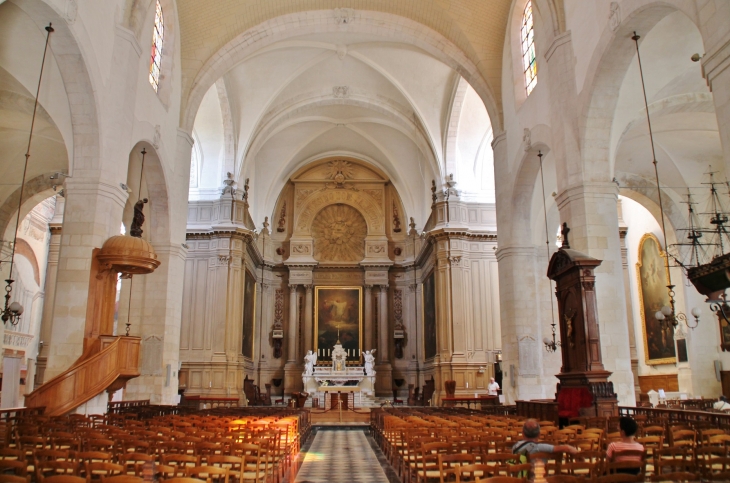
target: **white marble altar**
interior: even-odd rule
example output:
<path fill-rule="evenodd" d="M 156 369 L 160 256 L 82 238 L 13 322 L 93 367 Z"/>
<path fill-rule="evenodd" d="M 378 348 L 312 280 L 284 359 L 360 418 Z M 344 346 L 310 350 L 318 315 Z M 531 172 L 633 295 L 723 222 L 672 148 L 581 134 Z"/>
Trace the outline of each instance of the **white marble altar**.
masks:
<path fill-rule="evenodd" d="M 372 357 L 371 352 L 366 352 L 371 358 L 369 366 L 367 355 L 365 366 L 346 366 L 347 352 L 340 344 L 336 344 L 332 351 L 332 364 L 314 366 L 317 362 L 316 355 L 309 351 L 305 359 L 305 371 L 302 375 L 304 391 L 324 402 L 326 392 L 338 391 L 338 387 L 345 391 L 351 391 L 355 388 L 356 395 L 374 396 L 376 371 L 372 368 Z M 362 397 L 360 397 L 360 403 L 362 403 Z"/>

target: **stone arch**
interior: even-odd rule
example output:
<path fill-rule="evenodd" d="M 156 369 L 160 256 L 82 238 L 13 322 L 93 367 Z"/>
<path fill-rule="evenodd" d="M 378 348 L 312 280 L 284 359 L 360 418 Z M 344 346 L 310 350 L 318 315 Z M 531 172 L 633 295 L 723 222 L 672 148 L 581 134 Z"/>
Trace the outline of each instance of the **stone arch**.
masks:
<path fill-rule="evenodd" d="M 132 192 L 128 198 L 125 206 L 123 220 L 128 230 L 132 218 L 133 208 L 140 195 L 149 199 L 148 208 L 144 210 L 147 215 L 143 229 L 143 237 L 153 243 L 167 243 L 170 238 L 170 221 L 169 198 L 164 171 L 158 152 L 148 140 L 141 140 L 136 143 L 130 152 L 127 178 L 129 187 Z M 141 178 L 142 187 L 140 190 L 140 180 L 141 152 L 143 148 L 146 150 L 143 174 Z"/>
<path fill-rule="evenodd" d="M 616 177 L 620 185 L 619 194 L 624 197 L 632 199 L 641 205 L 656 219 L 658 224 L 661 226 L 661 214 L 659 206 L 658 194 L 655 182 L 631 173 L 617 172 Z M 685 209 L 676 203 L 667 189 L 663 187 L 662 192 L 662 202 L 666 224 L 666 234 L 668 243 L 676 243 L 677 239 L 677 229 L 686 226 Z"/>
<path fill-rule="evenodd" d="M 19 255 L 25 257 L 29 262 L 32 268 L 34 280 L 39 287 L 41 286 L 40 279 L 40 268 L 35 254 L 33 250 L 29 244 L 23 238 L 18 238 L 16 241 L 15 251 L 15 255 Z"/>
<path fill-rule="evenodd" d="M 286 39 L 317 32 L 341 32 L 341 21 L 330 12 L 310 11 L 284 15 L 268 20 L 240 34 L 223 47 L 205 63 L 194 79 L 187 80 L 190 84 L 189 95 L 183 101 L 181 112 L 181 127 L 188 132 L 192 129 L 199 104 L 210 86 L 234 65 L 263 48 Z M 372 11 L 358 11 L 358 20 L 348 24 L 348 32 L 353 33 L 365 32 L 377 34 L 389 39 L 403 42 L 416 46 L 454 69 L 469 82 L 482 99 L 492 120 L 495 132 L 500 131 L 502 122 L 498 100 L 493 91 L 484 79 L 476 65 L 461 49 L 441 34 L 422 24 L 407 18 L 388 13 Z M 300 15 L 321 17 L 321 21 L 315 22 L 301 20 Z"/>
<path fill-rule="evenodd" d="M 586 100 L 580 122 L 580 141 L 586 180 L 602 180 L 611 179 L 610 138 L 614 114 L 618 102 L 620 89 L 630 64 L 634 59 L 636 51 L 631 37 L 634 31 L 644 36 L 660 21 L 671 13 L 682 11 L 697 25 L 687 8 L 687 3 L 680 0 L 674 2 L 645 0 L 623 5 L 622 8 L 633 6 L 633 10 L 623 13 L 627 16 L 613 33 L 607 24 L 589 66 L 585 85 L 590 86 L 585 91 Z"/>
<path fill-rule="evenodd" d="M 310 236 L 312 224 L 318 213 L 327 206 L 334 204 L 344 204 L 350 206 L 358 211 L 366 221 L 368 229 L 368 236 L 374 235 L 385 236 L 384 214 L 376 201 L 364 192 L 346 189 L 324 189 L 313 192 L 301 200 L 296 200 L 295 203 L 299 206 L 297 215 L 294 221 L 294 236 Z"/>
<path fill-rule="evenodd" d="M 545 125 L 539 125 L 530 130 L 530 145 L 525 145 L 514 182 L 511 195 L 509 233 L 504 237 L 514 241 L 519 240 L 532 240 L 532 200 L 535 184 L 538 180 L 540 167 L 537 156 L 540 151 L 546 156 L 550 153 L 549 141 L 552 135 L 550 128 Z"/>
<path fill-rule="evenodd" d="M 59 193 L 53 189 L 59 190 L 60 183 L 64 180 L 50 179 L 56 173 L 48 172 L 26 181 L 23 195 L 24 200 L 21 206 L 20 220 L 23 220 L 26 215 L 41 201 Z M 12 227 L 14 227 L 18 209 L 18 203 L 20 195 L 20 187 L 17 187 L 0 206 L 0 234 L 3 234 L 4 239 L 12 239 Z"/>
<path fill-rule="evenodd" d="M 74 148 L 70 169 L 72 175 L 75 170 L 81 170 L 85 173 L 91 174 L 99 171 L 101 163 L 98 115 L 98 104 L 94 93 L 98 91 L 94 87 L 84 54 L 76 37 L 62 13 L 58 12 L 45 2 L 32 0 L 13 0 L 38 26 L 41 30 L 51 21 L 56 32 L 52 33 L 51 46 L 53 56 L 58 66 L 68 98 L 72 123 Z"/>

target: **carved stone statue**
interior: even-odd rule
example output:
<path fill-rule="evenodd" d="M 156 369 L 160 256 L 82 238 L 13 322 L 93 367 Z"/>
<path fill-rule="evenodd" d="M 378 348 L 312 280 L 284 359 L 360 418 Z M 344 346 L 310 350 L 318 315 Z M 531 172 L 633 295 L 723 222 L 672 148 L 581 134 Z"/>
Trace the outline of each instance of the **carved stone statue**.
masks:
<path fill-rule="evenodd" d="M 334 348 L 332 352 L 333 370 L 336 371 L 346 371 L 346 364 L 347 352 L 338 341 Z"/>
<path fill-rule="evenodd" d="M 375 359 L 373 354 L 377 350 L 375 349 L 369 351 L 365 351 L 364 356 L 364 366 L 365 372 L 367 376 L 375 376 L 374 369 L 374 365 Z"/>
<path fill-rule="evenodd" d="M 148 202 L 148 198 L 144 198 L 137 201 L 134 206 L 134 212 L 133 219 L 130 230 L 130 234 L 132 237 L 136 237 L 140 238 L 143 232 L 142 227 L 145 220 L 145 216 L 143 212 L 144 205 Z"/>
<path fill-rule="evenodd" d="M 305 361 L 305 375 L 313 375 L 314 369 L 314 365 L 316 365 L 317 359 L 317 355 L 312 351 L 310 349 L 304 359 Z"/>

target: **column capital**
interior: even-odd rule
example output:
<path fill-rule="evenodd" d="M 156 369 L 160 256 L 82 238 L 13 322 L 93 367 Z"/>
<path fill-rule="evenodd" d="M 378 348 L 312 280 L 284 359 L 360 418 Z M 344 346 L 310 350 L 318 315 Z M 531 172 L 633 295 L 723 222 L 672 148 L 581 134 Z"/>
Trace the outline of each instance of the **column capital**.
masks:
<path fill-rule="evenodd" d="M 307 295 L 308 294 L 312 293 L 313 289 L 314 286 L 311 284 L 308 284 L 304 285 L 304 286 L 306 290 Z"/>
<path fill-rule="evenodd" d="M 387 292 L 389 285 L 387 284 L 383 284 L 385 285 L 380 285 L 380 288 L 381 292 Z"/>
<path fill-rule="evenodd" d="M 298 284 L 289 284 L 288 287 L 289 285 L 290 292 L 295 292 L 297 290 L 298 286 Z"/>
<path fill-rule="evenodd" d="M 365 290 L 369 292 L 370 291 L 373 289 L 373 285 L 369 284 L 367 284 L 363 287 L 365 287 Z"/>

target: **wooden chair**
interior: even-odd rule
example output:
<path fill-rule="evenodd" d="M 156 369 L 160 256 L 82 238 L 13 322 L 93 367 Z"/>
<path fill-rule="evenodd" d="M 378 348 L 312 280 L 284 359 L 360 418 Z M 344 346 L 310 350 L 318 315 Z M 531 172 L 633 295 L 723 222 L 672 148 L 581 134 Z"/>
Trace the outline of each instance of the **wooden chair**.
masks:
<path fill-rule="evenodd" d="M 227 469 L 229 474 L 229 478 L 238 481 L 240 477 L 242 466 L 242 458 L 228 455 L 213 455 L 208 458 L 208 465 Z"/>
<path fill-rule="evenodd" d="M 101 483 L 144 483 L 143 478 L 135 476 L 126 475 L 110 476 L 105 476 L 101 475 Z"/>
<path fill-rule="evenodd" d="M 175 477 L 184 477 L 186 467 L 194 467 L 199 466 L 199 461 L 198 456 L 182 454 L 173 454 L 169 455 L 163 455 L 161 463 L 165 465 L 176 467 Z"/>
<path fill-rule="evenodd" d="M 85 479 L 81 477 L 70 475 L 52 475 L 54 476 L 41 477 L 40 483 L 86 483 Z"/>
<path fill-rule="evenodd" d="M 528 478 L 522 478 L 503 476 L 499 476 L 497 477 L 492 477 L 484 479 L 476 478 L 474 483 L 526 483 Z"/>
<path fill-rule="evenodd" d="M 671 432 L 671 447 L 680 447 L 687 446 L 694 449 L 697 445 L 697 434 L 695 430 L 687 429 Z"/>
<path fill-rule="evenodd" d="M 473 454 L 465 453 L 457 453 L 453 454 L 438 454 L 439 477 L 440 483 L 445 483 L 455 481 L 457 480 L 456 475 L 456 468 L 462 466 L 475 464 L 475 457 Z"/>
<path fill-rule="evenodd" d="M 713 481 L 730 481 L 730 457 L 724 456 L 720 457 L 711 457 L 698 462 L 698 466 L 703 479 Z"/>
<path fill-rule="evenodd" d="M 197 478 L 185 477 L 176 477 L 172 478 L 161 480 L 161 482 L 168 483 L 207 483 L 206 480 L 202 480 Z M 57 483 L 63 483 L 62 481 Z M 55 482 L 50 482 L 53 483 Z M 73 482 L 68 482 L 71 483 Z"/>
<path fill-rule="evenodd" d="M 654 460 L 654 473 L 652 476 L 652 481 L 664 481 L 668 480 L 673 481 L 695 481 L 699 476 L 693 449 L 687 446 L 678 446 L 657 451 Z"/>
<path fill-rule="evenodd" d="M 562 475 L 555 475 L 546 477 L 545 479 L 547 483 L 585 483 L 588 481 L 594 481 L 592 480 L 588 480 L 582 476 L 576 476 L 566 475 L 560 474 Z"/>
<path fill-rule="evenodd" d="M 156 461 L 154 456 L 142 453 L 125 453 L 118 456 L 118 460 L 119 464 L 123 465 L 125 469 L 124 474 L 141 477 L 143 465 L 146 463 Z"/>
<path fill-rule="evenodd" d="M 100 480 L 102 476 L 121 476 L 126 468 L 123 465 L 106 462 L 85 462 L 85 474 L 87 483 L 94 481 Z"/>
<path fill-rule="evenodd" d="M 639 473 L 638 474 L 642 480 L 645 478 L 646 472 L 646 451 L 624 451 L 620 452 L 615 452 L 611 461 L 607 459 L 604 464 L 604 473 L 607 475 L 624 472 L 626 470 L 638 469 Z M 630 461 L 638 457 L 641 461 Z M 625 459 L 631 459 L 628 461 Z"/>
<path fill-rule="evenodd" d="M 35 469 L 38 481 L 42 481 L 50 477 L 59 475 L 70 476 L 78 476 L 78 464 L 74 461 L 46 461 L 35 467 Z"/>
<path fill-rule="evenodd" d="M 639 475 L 634 475 L 619 473 L 612 474 L 597 477 L 596 483 L 639 483 L 644 481 L 643 477 Z"/>
<path fill-rule="evenodd" d="M 484 478 L 498 476 L 496 472 L 496 467 L 492 465 L 482 464 L 474 464 L 472 465 L 467 465 L 457 466 L 455 469 L 457 483 L 473 483 L 479 478 Z"/>
<path fill-rule="evenodd" d="M 27 476 L 27 465 L 25 461 L 19 460 L 14 460 L 6 459 L 4 460 L 0 460 L 0 473 L 7 474 L 12 474 L 23 477 Z"/>
<path fill-rule="evenodd" d="M 30 475 L 22 476 L 15 475 L 11 474 L 0 474 L 0 483 L 30 483 L 31 479 Z"/>
<path fill-rule="evenodd" d="M 228 483 L 229 479 L 229 469 L 216 466 L 202 465 L 204 466 L 188 467 L 185 470 L 187 478 L 188 477 L 204 479 L 209 483 L 214 481 L 220 483 Z"/>

